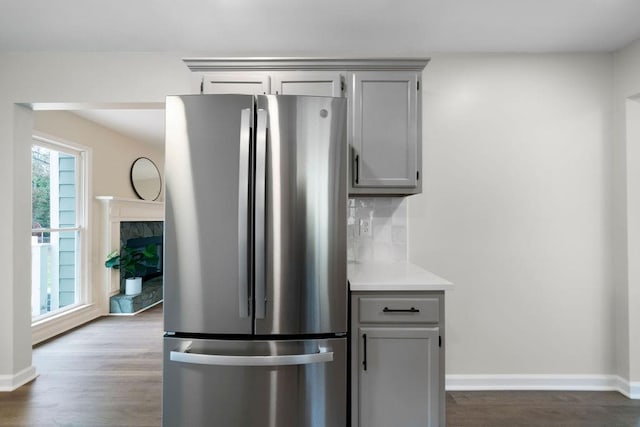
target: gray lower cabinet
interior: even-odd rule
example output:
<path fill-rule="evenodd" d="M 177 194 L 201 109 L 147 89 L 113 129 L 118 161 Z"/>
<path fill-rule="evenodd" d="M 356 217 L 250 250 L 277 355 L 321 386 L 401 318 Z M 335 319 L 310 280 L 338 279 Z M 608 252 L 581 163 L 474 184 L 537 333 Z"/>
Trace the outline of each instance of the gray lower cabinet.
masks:
<path fill-rule="evenodd" d="M 353 292 L 351 300 L 352 318 L 351 324 L 352 374 L 352 426 L 357 427 L 436 427 L 445 426 L 444 405 L 444 349 L 441 344 L 444 337 L 444 296 L 443 292 L 395 293 L 367 292 Z"/>

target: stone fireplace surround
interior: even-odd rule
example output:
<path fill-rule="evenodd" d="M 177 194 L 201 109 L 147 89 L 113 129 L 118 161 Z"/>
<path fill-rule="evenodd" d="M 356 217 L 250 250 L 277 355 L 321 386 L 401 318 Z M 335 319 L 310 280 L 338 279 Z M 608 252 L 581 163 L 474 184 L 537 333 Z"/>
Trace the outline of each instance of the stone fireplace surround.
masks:
<path fill-rule="evenodd" d="M 120 240 L 121 222 L 164 221 L 164 202 L 158 202 L 108 196 L 97 196 L 96 199 L 102 204 L 102 227 L 100 243 L 100 251 L 102 263 L 108 254 L 115 249 L 120 249 L 121 239 Z M 102 288 L 106 294 L 106 300 L 110 302 L 110 308 L 113 308 L 113 296 L 120 294 L 120 274 L 119 270 L 104 268 Z M 130 300 L 121 302 L 125 307 L 129 315 L 150 307 L 141 308 L 141 301 Z M 161 277 L 159 290 L 161 293 Z M 111 314 L 126 314 L 121 312 Z"/>

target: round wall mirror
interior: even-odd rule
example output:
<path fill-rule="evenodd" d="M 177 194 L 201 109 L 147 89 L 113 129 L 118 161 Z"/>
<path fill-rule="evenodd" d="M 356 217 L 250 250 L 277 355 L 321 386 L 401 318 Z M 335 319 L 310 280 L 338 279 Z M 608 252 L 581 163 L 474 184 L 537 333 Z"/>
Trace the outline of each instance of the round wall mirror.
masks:
<path fill-rule="evenodd" d="M 162 183 L 160 173 L 154 162 L 145 157 L 140 157 L 133 162 L 130 175 L 131 183 L 135 193 L 140 199 L 147 200 L 157 200 L 161 193 Z"/>

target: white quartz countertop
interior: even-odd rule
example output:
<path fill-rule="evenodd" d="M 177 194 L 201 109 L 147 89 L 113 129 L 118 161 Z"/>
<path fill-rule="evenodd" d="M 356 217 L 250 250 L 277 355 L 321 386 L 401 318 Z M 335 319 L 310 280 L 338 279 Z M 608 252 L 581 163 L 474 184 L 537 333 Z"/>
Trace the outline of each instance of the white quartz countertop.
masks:
<path fill-rule="evenodd" d="M 453 289 L 453 284 L 447 280 L 436 275 L 418 266 L 405 261 L 397 262 L 348 262 L 348 277 L 351 291 L 432 291 L 449 290 Z"/>

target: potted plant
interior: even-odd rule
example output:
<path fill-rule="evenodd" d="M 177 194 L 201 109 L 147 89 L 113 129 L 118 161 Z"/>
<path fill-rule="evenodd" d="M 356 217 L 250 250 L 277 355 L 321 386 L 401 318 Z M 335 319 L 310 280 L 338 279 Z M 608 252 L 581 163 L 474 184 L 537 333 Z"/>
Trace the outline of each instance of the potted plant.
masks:
<path fill-rule="evenodd" d="M 105 263 L 106 268 L 112 268 L 121 270 L 125 279 L 125 295 L 133 295 L 141 293 L 142 287 L 142 275 L 146 274 L 148 268 L 156 268 L 159 259 L 158 255 L 157 246 L 152 243 L 144 247 L 131 248 L 126 245 L 123 246 L 120 252 L 115 250 L 108 254 Z"/>

